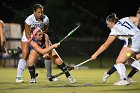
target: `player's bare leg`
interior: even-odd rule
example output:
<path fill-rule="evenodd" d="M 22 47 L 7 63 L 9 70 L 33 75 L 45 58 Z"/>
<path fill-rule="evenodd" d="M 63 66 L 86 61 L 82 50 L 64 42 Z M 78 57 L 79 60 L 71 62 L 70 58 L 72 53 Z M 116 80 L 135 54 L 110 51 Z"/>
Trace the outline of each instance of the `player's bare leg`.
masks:
<path fill-rule="evenodd" d="M 26 65 L 27 61 L 26 63 L 28 56 L 29 52 L 29 48 L 28 45 L 29 47 L 28 42 L 23 42 L 21 43 L 22 49 L 22 57 L 19 61 L 17 71 L 16 82 L 19 83 L 25 82 L 22 80 L 22 75 L 24 70 L 25 70 Z"/>
<path fill-rule="evenodd" d="M 28 61 L 28 68 L 30 75 L 31 79 L 30 83 L 36 83 L 37 82 L 36 79 L 35 66 L 34 64 L 39 56 L 39 55 L 35 50 L 31 50 L 30 53 Z"/>
<path fill-rule="evenodd" d="M 67 65 L 63 62 L 61 60 L 56 54 L 55 52 L 51 52 L 50 56 L 51 55 L 50 57 L 52 58 L 53 62 L 55 62 L 58 66 L 63 72 L 67 72 L 65 74 L 66 76 L 69 80 L 71 84 L 76 83 L 75 79 L 70 75 L 69 71 L 67 71 L 68 69 Z"/>

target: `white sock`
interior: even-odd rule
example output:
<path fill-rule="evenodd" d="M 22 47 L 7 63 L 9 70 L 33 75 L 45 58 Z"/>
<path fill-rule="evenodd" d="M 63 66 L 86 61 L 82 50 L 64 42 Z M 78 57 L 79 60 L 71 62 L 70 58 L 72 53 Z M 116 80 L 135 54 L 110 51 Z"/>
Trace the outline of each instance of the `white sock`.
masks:
<path fill-rule="evenodd" d="M 45 60 L 44 63 L 45 63 L 45 67 L 47 71 L 46 75 L 48 76 L 46 77 L 51 77 L 52 73 L 52 60 Z"/>
<path fill-rule="evenodd" d="M 139 70 L 140 72 L 140 65 L 139 61 L 135 60 L 136 61 L 132 62 L 131 66 Z"/>
<path fill-rule="evenodd" d="M 126 69 L 124 65 L 125 64 L 120 63 L 119 64 L 115 64 L 117 65 L 115 66 L 120 76 L 120 79 L 126 79 L 127 78 L 126 75 Z"/>
<path fill-rule="evenodd" d="M 20 59 L 18 64 L 17 73 L 17 77 L 22 77 L 23 72 L 25 69 L 26 65 L 26 61 L 24 59 Z"/>

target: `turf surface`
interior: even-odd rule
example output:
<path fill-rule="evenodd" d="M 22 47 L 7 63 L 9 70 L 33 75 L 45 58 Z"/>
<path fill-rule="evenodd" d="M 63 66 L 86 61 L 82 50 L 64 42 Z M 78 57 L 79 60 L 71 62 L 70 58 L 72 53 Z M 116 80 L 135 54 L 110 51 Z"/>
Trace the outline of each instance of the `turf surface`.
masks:
<path fill-rule="evenodd" d="M 75 78 L 77 82 L 76 84 L 69 84 L 69 82 L 65 77 L 64 75 L 60 76 L 58 82 L 48 82 L 50 81 L 46 80 L 45 73 L 45 69 L 41 69 L 37 68 L 37 73 L 38 71 L 39 75 L 37 78 L 38 83 L 34 84 L 29 83 L 30 80 L 28 71 L 26 69 L 23 75 L 23 80 L 24 78 L 25 83 L 18 83 L 20 84 L 15 83 L 16 69 L 17 68 L 2 68 L 1 66 L 0 71 L 0 93 L 121 93 L 119 92 L 128 93 L 140 93 L 140 73 L 138 73 L 132 78 L 137 81 L 136 83 L 125 86 L 114 86 L 113 83 L 118 81 L 119 79 L 119 77 L 117 73 L 115 73 L 109 78 L 107 83 L 102 83 L 101 80 L 104 72 L 108 70 L 106 69 L 93 69 L 79 70 L 75 70 L 71 71 L 71 73 Z M 53 74 L 59 73 L 61 71 L 58 69 L 54 69 L 53 72 Z M 129 70 L 130 71 L 128 68 L 127 74 Z"/>

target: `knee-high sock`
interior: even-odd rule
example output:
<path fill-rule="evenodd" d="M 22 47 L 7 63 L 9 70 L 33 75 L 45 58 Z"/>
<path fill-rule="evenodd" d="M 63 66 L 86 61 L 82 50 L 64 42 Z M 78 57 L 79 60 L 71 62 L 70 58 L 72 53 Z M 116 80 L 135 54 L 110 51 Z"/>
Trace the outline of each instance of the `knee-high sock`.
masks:
<path fill-rule="evenodd" d="M 120 63 L 118 64 L 116 64 L 116 68 L 120 76 L 120 79 L 122 79 L 126 80 L 127 76 L 126 78 L 126 69 L 124 65 L 125 64 Z"/>
<path fill-rule="evenodd" d="M 65 74 L 67 78 L 70 76 L 70 73 L 67 70 L 69 69 L 67 67 L 64 62 L 61 65 L 58 65 L 59 68 L 64 72 L 66 72 Z M 67 71 L 67 72 L 66 71 Z"/>
<path fill-rule="evenodd" d="M 131 66 L 139 70 L 140 72 L 140 65 L 139 61 L 135 60 L 136 61 L 132 62 Z"/>
<path fill-rule="evenodd" d="M 22 77 L 23 72 L 25 69 L 26 65 L 26 61 L 24 59 L 20 59 L 18 65 L 17 72 L 17 76 L 15 77 Z"/>
<path fill-rule="evenodd" d="M 52 60 L 46 60 L 44 61 L 45 65 L 45 66 L 47 73 L 46 72 L 47 77 L 51 77 L 52 75 Z"/>
<path fill-rule="evenodd" d="M 133 75 L 137 72 L 139 71 L 137 69 L 133 67 L 131 71 L 128 75 L 127 77 L 129 78 L 133 77 Z"/>
<path fill-rule="evenodd" d="M 107 73 L 107 74 L 111 75 L 112 74 L 116 71 L 117 71 L 116 67 L 115 66 L 117 65 L 115 65 L 109 69 Z"/>
<path fill-rule="evenodd" d="M 33 64 L 32 66 L 28 66 L 28 68 L 31 78 L 35 78 L 35 66 Z"/>

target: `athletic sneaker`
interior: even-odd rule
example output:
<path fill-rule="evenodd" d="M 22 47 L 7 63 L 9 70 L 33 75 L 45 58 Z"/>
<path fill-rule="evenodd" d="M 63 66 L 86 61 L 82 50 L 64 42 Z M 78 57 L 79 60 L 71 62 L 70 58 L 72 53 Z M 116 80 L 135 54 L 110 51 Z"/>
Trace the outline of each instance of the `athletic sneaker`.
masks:
<path fill-rule="evenodd" d="M 113 84 L 116 85 L 129 85 L 129 82 L 126 80 L 121 80 L 115 83 Z"/>
<path fill-rule="evenodd" d="M 59 80 L 58 78 L 53 78 L 50 80 L 50 77 L 47 77 L 47 80 L 52 81 L 56 81 L 55 82 Z"/>
<path fill-rule="evenodd" d="M 130 83 L 135 83 L 137 81 L 135 81 L 131 78 L 127 78 L 127 81 Z"/>
<path fill-rule="evenodd" d="M 21 79 L 23 78 L 22 77 L 16 77 L 16 83 L 23 83 L 25 81 Z"/>
<path fill-rule="evenodd" d="M 31 83 L 37 83 L 35 78 L 31 78 L 30 84 Z"/>
<path fill-rule="evenodd" d="M 59 80 L 58 78 L 53 78 L 52 81 L 56 81 L 55 82 Z"/>
<path fill-rule="evenodd" d="M 55 82 L 59 80 L 58 78 L 53 78 L 53 76 L 49 77 L 47 75 L 47 80 L 51 81 L 55 81 Z M 51 78 L 51 79 L 50 80 L 50 78 Z"/>
<path fill-rule="evenodd" d="M 111 75 L 107 74 L 107 72 L 104 72 L 104 74 L 102 80 L 104 83 L 105 83 L 110 76 Z"/>
<path fill-rule="evenodd" d="M 68 78 L 71 84 L 72 84 L 76 83 L 75 79 L 71 76 L 68 77 Z"/>

